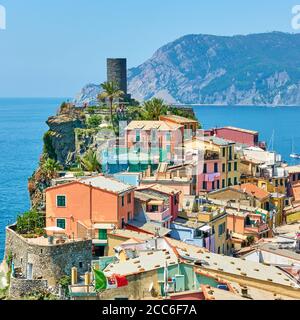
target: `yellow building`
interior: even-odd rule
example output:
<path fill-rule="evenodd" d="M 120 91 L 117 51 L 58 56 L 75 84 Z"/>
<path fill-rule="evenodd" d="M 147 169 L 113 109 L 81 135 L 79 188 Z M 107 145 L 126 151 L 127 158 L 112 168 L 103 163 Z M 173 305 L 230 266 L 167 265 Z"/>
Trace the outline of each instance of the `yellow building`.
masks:
<path fill-rule="evenodd" d="M 206 208 L 207 211 L 203 211 L 198 214 L 198 222 L 205 223 L 211 228 L 210 233 L 214 238 L 214 251 L 211 247 L 209 251 L 213 251 L 216 253 L 221 254 L 225 254 L 229 253 L 229 249 L 230 247 L 228 243 L 229 237 L 227 231 L 227 214 L 225 209 L 221 207 L 215 206 L 211 206 Z"/>
<path fill-rule="evenodd" d="M 238 155 L 235 151 L 235 143 L 221 138 L 215 137 L 205 137 L 204 140 L 205 148 L 211 150 L 216 151 L 219 153 L 221 161 L 221 188 L 224 188 L 240 184 L 240 159 Z"/>

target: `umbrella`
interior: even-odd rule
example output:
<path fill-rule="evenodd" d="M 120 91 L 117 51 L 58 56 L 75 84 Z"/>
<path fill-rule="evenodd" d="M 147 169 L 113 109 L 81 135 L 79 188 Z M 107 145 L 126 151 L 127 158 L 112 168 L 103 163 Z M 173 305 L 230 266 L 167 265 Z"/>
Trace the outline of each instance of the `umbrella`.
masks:
<path fill-rule="evenodd" d="M 54 227 L 47 227 L 43 229 L 50 232 L 54 232 L 61 233 L 65 232 L 65 230 L 61 228 L 53 226 Z"/>

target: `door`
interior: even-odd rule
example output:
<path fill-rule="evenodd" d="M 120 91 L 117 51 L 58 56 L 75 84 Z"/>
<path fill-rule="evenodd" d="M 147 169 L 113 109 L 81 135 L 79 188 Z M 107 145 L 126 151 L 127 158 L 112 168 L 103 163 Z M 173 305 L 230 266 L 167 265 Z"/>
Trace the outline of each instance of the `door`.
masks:
<path fill-rule="evenodd" d="M 32 263 L 28 263 L 27 266 L 27 279 L 29 280 L 33 280 L 33 265 Z"/>

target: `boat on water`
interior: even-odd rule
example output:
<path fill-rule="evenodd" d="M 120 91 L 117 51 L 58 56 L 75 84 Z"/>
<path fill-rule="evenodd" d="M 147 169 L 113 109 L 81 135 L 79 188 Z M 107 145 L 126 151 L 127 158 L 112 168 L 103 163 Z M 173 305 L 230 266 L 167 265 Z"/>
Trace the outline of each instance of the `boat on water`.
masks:
<path fill-rule="evenodd" d="M 300 159 L 300 154 L 296 153 L 292 153 L 291 155 L 290 153 L 290 157 L 294 159 Z"/>
<path fill-rule="evenodd" d="M 290 154 L 290 158 L 296 159 L 300 159 L 300 154 L 295 152 L 294 151 L 294 140 L 293 138 L 292 149 L 292 153 Z"/>

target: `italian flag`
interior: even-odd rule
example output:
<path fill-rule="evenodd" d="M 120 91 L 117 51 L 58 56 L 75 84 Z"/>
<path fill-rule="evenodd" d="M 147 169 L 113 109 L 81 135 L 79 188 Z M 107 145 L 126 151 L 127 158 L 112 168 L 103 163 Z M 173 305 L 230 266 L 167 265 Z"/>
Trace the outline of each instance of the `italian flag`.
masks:
<path fill-rule="evenodd" d="M 125 276 L 123 276 L 115 274 L 114 275 L 110 277 L 106 277 L 104 273 L 102 271 L 94 269 L 95 287 L 96 291 L 98 292 L 103 291 L 107 289 L 113 289 L 127 286 L 128 282 Z"/>

